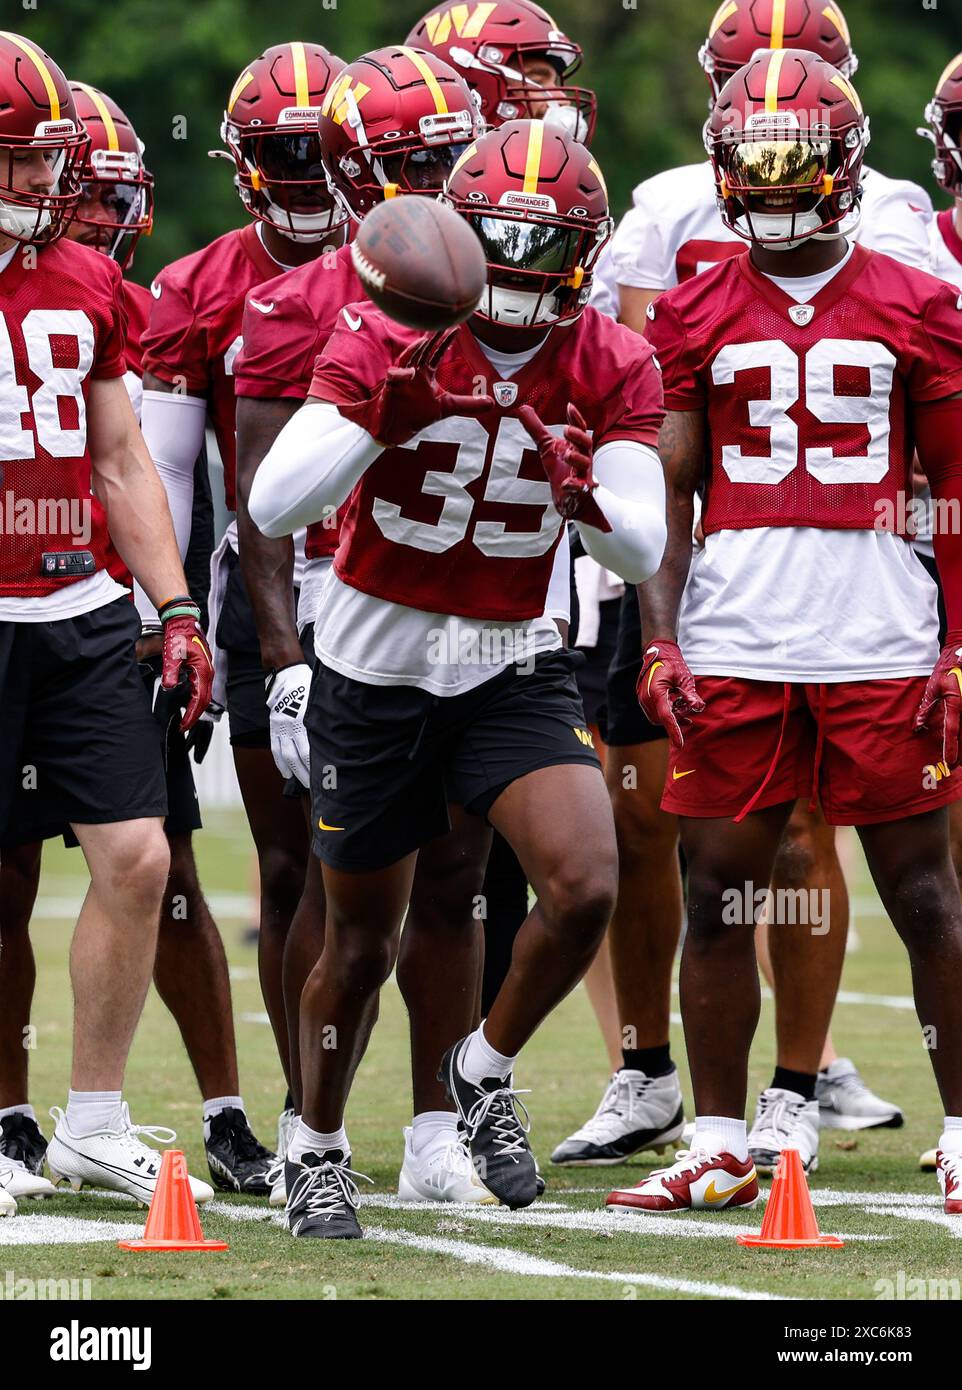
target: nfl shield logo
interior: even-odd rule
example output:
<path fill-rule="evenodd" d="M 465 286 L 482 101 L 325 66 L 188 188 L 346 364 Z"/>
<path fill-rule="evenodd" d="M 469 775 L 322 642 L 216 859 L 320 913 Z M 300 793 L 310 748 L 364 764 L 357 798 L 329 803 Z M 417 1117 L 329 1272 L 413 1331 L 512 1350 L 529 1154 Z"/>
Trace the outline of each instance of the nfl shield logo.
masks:
<path fill-rule="evenodd" d="M 801 304 L 790 307 L 789 311 L 789 315 L 793 322 L 799 326 L 804 326 L 811 322 L 815 312 L 814 306 L 807 304 Z"/>
<path fill-rule="evenodd" d="M 501 381 L 494 383 L 493 388 L 494 399 L 499 406 L 506 408 L 514 404 L 517 398 L 518 392 L 517 383 Z"/>

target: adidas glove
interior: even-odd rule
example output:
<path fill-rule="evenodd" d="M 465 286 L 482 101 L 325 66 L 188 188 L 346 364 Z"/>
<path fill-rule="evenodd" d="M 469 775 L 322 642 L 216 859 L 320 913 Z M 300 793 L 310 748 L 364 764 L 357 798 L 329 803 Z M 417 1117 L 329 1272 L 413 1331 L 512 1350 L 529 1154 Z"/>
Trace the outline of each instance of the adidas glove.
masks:
<path fill-rule="evenodd" d="M 959 733 L 962 710 L 962 632 L 949 632 L 938 661 L 928 681 L 913 724 L 915 731 L 939 726 L 937 711 L 941 708 L 941 724 L 943 744 L 943 760 L 950 769 L 959 764 Z"/>
<path fill-rule="evenodd" d="M 304 724 L 312 676 L 311 668 L 305 663 L 297 663 L 273 671 L 266 680 L 267 701 L 269 712 L 271 751 L 278 769 L 284 778 L 294 777 L 306 788 L 310 788 L 310 760 L 308 735 Z"/>
<path fill-rule="evenodd" d="M 164 603 L 157 612 L 162 626 L 163 639 L 161 684 L 165 691 L 174 691 L 186 674 L 192 692 L 179 728 L 186 733 L 197 721 L 211 701 L 214 673 L 211 653 L 200 623 L 201 612 L 197 604 L 188 597 L 175 597 Z"/>
<path fill-rule="evenodd" d="M 705 703 L 698 694 L 694 679 L 677 644 L 668 639 L 655 639 L 645 650 L 642 670 L 636 686 L 639 703 L 649 722 L 665 727 L 672 746 L 679 750 L 684 744 L 683 730 L 691 726 L 690 715 L 700 713 L 705 709 Z"/>

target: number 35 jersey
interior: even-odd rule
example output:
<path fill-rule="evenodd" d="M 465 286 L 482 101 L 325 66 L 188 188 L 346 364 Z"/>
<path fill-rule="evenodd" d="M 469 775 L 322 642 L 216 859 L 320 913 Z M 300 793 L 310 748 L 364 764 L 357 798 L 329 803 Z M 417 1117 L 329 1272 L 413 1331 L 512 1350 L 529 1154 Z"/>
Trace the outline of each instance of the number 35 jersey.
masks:
<path fill-rule="evenodd" d="M 679 638 L 694 672 L 770 680 L 829 681 L 893 678 L 928 673 L 937 655 L 934 587 L 912 554 L 900 524 L 911 496 L 912 405 L 962 392 L 962 301 L 956 291 L 924 273 L 856 245 L 842 267 L 805 303 L 800 303 L 753 266 L 749 253 L 727 261 L 659 297 L 651 308 L 647 333 L 662 366 L 668 410 L 706 412 L 709 450 L 703 516 L 706 546 L 694 561 L 680 616 Z"/>
<path fill-rule="evenodd" d="M 649 346 L 642 338 L 589 308 L 573 325 L 553 328 L 538 352 L 508 381 L 501 381 L 466 324 L 460 327 L 438 368 L 438 381 L 449 393 L 492 396 L 493 404 L 478 417 L 449 417 L 430 425 L 403 447 L 385 450 L 364 474 L 348 507 L 334 564 L 339 579 L 361 591 L 411 608 L 457 616 L 517 623 L 543 615 L 554 553 L 563 527 L 535 446 L 517 415 L 522 404 L 532 405 L 548 428 L 561 435 L 569 402 L 582 412 L 597 448 L 612 440 L 631 440 L 655 447 L 663 414 L 661 381 Z M 403 350 L 417 337 L 365 303 L 347 308 L 317 363 L 311 393 L 339 405 L 370 400 Z"/>
<path fill-rule="evenodd" d="M 126 324 L 120 267 L 97 251 L 62 239 L 32 257 L 18 248 L 0 273 L 0 598 L 40 599 L 84 581 L 103 587 L 103 577 L 69 573 L 56 557 L 72 551 L 90 551 L 97 572 L 104 571 L 110 551 L 104 510 L 91 491 L 92 473 L 87 434 L 87 405 L 93 380 L 124 377 Z"/>

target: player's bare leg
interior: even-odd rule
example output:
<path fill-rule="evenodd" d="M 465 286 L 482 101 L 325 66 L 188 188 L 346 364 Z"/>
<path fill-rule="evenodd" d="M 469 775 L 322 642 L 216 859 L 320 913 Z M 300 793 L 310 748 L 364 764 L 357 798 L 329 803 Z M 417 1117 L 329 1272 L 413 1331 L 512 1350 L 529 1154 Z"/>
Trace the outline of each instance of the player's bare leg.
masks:
<path fill-rule="evenodd" d="M 291 1085 L 290 1052 L 283 983 L 283 965 L 285 945 L 303 889 L 309 853 L 309 840 L 300 799 L 283 797 L 283 782 L 269 749 L 233 747 L 234 759 L 247 817 L 257 852 L 260 877 L 260 926 L 258 940 L 258 968 L 263 996 L 287 1084 Z"/>
<path fill-rule="evenodd" d="M 289 1085 L 295 1116 L 300 1114 L 302 1098 L 301 1068 L 299 1047 L 301 998 L 304 987 L 321 953 L 324 943 L 325 898 L 320 861 L 312 854 L 308 855 L 303 891 L 291 921 L 283 951 L 283 992 L 289 1043 Z"/>
<path fill-rule="evenodd" d="M 962 881 L 962 803 L 956 801 L 949 806 L 949 826 L 950 848 L 954 867 L 958 878 Z"/>
<path fill-rule="evenodd" d="M 29 1054 L 26 1044 L 36 977 L 35 961 L 29 934 L 29 925 L 39 885 L 42 846 L 38 843 L 3 850 L 0 860 L 0 1109 L 26 1104 L 28 1100 L 28 1066 Z"/>
<path fill-rule="evenodd" d="M 962 1012 L 957 985 L 962 971 L 962 904 L 950 853 L 947 809 L 942 809 L 885 824 L 857 827 L 875 885 L 884 905 L 909 954 L 916 1011 L 925 1036 L 946 1114 L 962 1116 Z"/>
<path fill-rule="evenodd" d="M 697 1115 L 742 1117 L 745 1110 L 749 1054 L 760 1012 L 760 993 L 754 943 L 753 904 L 743 903 L 741 912 L 726 910 L 725 890 L 744 890 L 744 884 L 769 885 L 779 841 L 792 809 L 790 802 L 750 814 L 738 825 L 733 820 L 680 818 L 680 833 L 688 865 L 688 927 L 682 956 L 680 980 L 681 1005 Z"/>
<path fill-rule="evenodd" d="M 154 973 L 155 987 L 177 1023 L 203 1098 L 238 1094 L 239 1082 L 228 966 L 223 944 L 198 880 L 190 833 L 169 836 L 171 867 L 162 905 Z"/>
<path fill-rule="evenodd" d="M 609 934 L 605 935 L 584 977 L 584 985 L 604 1043 L 610 1066 L 613 1070 L 620 1066 L 622 1057 L 621 1045 L 622 1040 L 609 945 Z"/>
<path fill-rule="evenodd" d="M 157 942 L 160 910 L 171 858 L 160 818 L 95 825 L 73 825 L 92 879 L 72 938 L 70 968 L 74 1002 L 74 1047 L 71 1085 L 74 1091 L 120 1091 L 127 1057 L 150 982 Z"/>

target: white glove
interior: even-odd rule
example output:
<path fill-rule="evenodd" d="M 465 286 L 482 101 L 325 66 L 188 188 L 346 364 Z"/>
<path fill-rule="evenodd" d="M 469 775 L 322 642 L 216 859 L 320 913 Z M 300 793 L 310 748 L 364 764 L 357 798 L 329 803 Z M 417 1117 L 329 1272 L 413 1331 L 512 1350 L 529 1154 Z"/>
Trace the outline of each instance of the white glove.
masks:
<path fill-rule="evenodd" d="M 284 778 L 294 777 L 306 787 L 310 787 L 310 764 L 308 735 L 304 723 L 312 679 L 311 668 L 305 663 L 298 663 L 276 670 L 267 680 L 267 702 L 269 709 L 271 749 L 276 766 Z"/>

